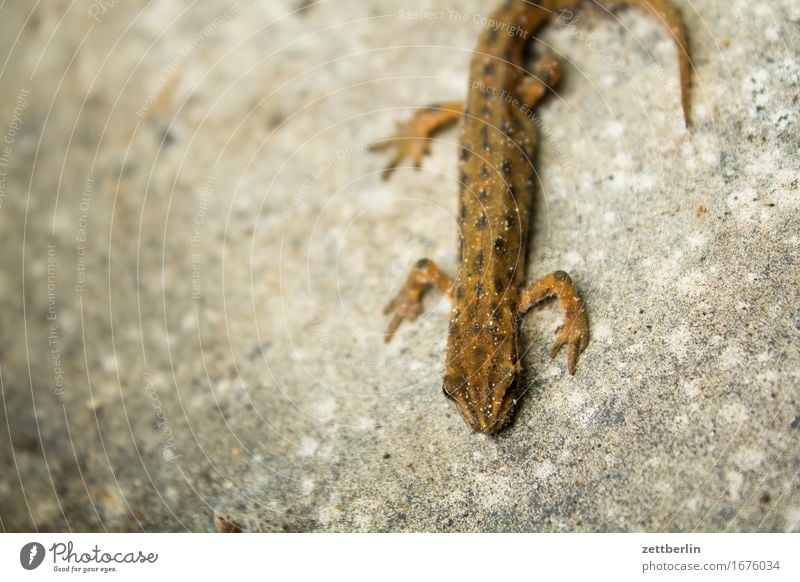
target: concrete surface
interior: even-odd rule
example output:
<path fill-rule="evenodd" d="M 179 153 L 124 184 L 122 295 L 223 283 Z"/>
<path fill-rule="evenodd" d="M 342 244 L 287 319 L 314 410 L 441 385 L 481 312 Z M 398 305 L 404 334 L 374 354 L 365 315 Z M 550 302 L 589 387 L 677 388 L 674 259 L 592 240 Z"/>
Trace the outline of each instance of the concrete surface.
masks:
<path fill-rule="evenodd" d="M 559 318 L 552 304 L 534 313 L 524 324 L 528 389 L 514 425 L 495 439 L 473 434 L 440 389 L 449 308 L 431 295 L 424 316 L 385 347 L 381 310 L 415 259 L 427 255 L 453 271 L 455 260 L 456 131 L 444 132 L 419 173 L 403 168 L 386 184 L 379 179 L 386 157 L 361 151 L 366 143 L 386 136 L 413 106 L 463 96 L 469 57 L 487 4 L 476 0 L 202 2 L 5 3 L 0 11 L 0 130 L 4 135 L 0 208 L 0 389 L 0 527 L 7 531 L 214 531 L 215 511 L 250 531 L 792 531 L 800 530 L 800 336 L 798 100 L 800 80 L 800 8 L 795 0 L 675 0 L 690 32 L 695 127 L 684 131 L 678 100 L 674 49 L 656 21 L 639 13 L 584 11 L 541 36 L 563 62 L 563 84 L 542 108 L 541 182 L 528 276 L 560 268 L 570 271 L 586 297 L 594 336 L 573 378 L 545 353 Z M 412 13 L 435 8 L 446 11 L 418 18 Z"/>

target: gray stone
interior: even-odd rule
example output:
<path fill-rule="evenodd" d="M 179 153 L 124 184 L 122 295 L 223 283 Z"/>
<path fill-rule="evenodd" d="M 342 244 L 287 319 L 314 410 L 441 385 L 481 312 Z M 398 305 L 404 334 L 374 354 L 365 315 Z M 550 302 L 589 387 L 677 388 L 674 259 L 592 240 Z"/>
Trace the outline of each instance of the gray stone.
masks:
<path fill-rule="evenodd" d="M 440 390 L 449 306 L 432 293 L 419 320 L 384 346 L 382 309 L 416 259 L 427 255 L 453 272 L 456 259 L 456 131 L 442 133 L 420 172 L 400 168 L 388 183 L 379 179 L 386 157 L 362 151 L 366 143 L 387 136 L 414 106 L 461 97 L 485 2 L 270 2 L 206 2 L 184 13 L 181 2 L 95 4 L 90 13 L 62 2 L 6 5 L 1 16 L 0 132 L 11 137 L 0 202 L 0 353 L 3 413 L 0 417 L 0 525 L 5 530 L 213 531 L 215 510 L 252 531 L 789 531 L 800 530 L 800 333 L 798 109 L 800 9 L 794 0 L 764 3 L 675 0 L 690 33 L 694 127 L 685 131 L 679 107 L 674 47 L 654 19 L 628 9 L 612 17 L 584 10 L 573 25 L 552 26 L 540 36 L 564 64 L 562 86 L 542 107 L 541 179 L 528 268 L 530 278 L 557 268 L 570 272 L 586 298 L 594 334 L 573 378 L 566 373 L 564 355 L 551 362 L 545 352 L 560 318 L 554 305 L 528 316 L 523 326 L 527 391 L 513 426 L 494 438 L 473 434 Z M 418 21 L 401 12 L 435 8 L 446 12 Z"/>

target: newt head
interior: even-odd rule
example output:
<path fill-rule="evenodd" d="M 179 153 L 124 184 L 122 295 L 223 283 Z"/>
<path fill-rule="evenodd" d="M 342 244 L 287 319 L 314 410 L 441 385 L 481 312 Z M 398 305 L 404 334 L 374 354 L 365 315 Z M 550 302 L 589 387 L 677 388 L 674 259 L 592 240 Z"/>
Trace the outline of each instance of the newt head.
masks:
<path fill-rule="evenodd" d="M 458 349 L 448 351 L 451 355 L 448 360 L 443 389 L 446 396 L 452 398 L 464 418 L 474 431 L 486 434 L 497 433 L 509 423 L 513 415 L 518 396 L 518 374 L 520 367 L 517 361 L 517 351 L 516 332 L 500 335 L 496 329 L 478 333 Z M 451 343 L 454 341 L 451 333 Z"/>

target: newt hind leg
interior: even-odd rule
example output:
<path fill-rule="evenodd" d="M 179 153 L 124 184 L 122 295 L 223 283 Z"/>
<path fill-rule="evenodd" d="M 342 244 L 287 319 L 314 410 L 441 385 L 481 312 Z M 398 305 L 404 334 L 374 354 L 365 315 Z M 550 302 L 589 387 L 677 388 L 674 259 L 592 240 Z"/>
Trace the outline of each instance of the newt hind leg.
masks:
<path fill-rule="evenodd" d="M 563 324 L 556 332 L 556 339 L 550 350 L 550 357 L 554 358 L 564 345 L 568 345 L 567 364 L 570 374 L 574 374 L 576 369 L 578 357 L 587 347 L 589 340 L 589 326 L 584 307 L 576 288 L 568 274 L 563 271 L 556 271 L 545 276 L 531 284 L 522 291 L 518 310 L 521 315 L 526 313 L 534 305 L 547 298 L 557 296 L 565 318 Z"/>
<path fill-rule="evenodd" d="M 404 320 L 414 321 L 422 311 L 421 301 L 424 295 L 431 287 L 435 287 L 450 299 L 452 298 L 453 279 L 432 261 L 426 258 L 419 260 L 409 274 L 403 287 L 391 302 L 384 309 L 384 315 L 393 315 L 385 334 L 385 341 L 388 343 Z"/>
<path fill-rule="evenodd" d="M 390 138 L 372 144 L 368 150 L 373 151 L 395 150 L 395 154 L 383 172 L 383 180 L 387 179 L 406 157 L 410 158 L 416 168 L 420 168 L 423 156 L 428 153 L 430 146 L 430 138 L 438 131 L 461 118 L 465 107 L 463 101 L 452 101 L 446 103 L 433 105 L 418 109 L 410 120 L 399 124 L 396 133 Z"/>
<path fill-rule="evenodd" d="M 539 58 L 535 63 L 531 71 L 522 79 L 517 88 L 518 94 L 529 108 L 533 108 L 544 96 L 548 90 L 553 90 L 559 83 L 561 77 L 559 61 L 551 55 L 547 54 Z"/>

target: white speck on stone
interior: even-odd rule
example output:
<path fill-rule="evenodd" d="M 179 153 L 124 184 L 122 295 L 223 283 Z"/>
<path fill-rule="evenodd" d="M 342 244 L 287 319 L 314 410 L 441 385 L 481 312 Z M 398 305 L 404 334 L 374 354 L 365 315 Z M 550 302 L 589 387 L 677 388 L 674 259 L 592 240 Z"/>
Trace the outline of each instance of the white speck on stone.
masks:
<path fill-rule="evenodd" d="M 594 251 L 590 253 L 590 260 L 597 263 L 604 263 L 607 258 L 607 253 L 603 250 L 599 249 Z"/>
<path fill-rule="evenodd" d="M 593 341 L 608 344 L 612 342 L 614 335 L 612 326 L 607 321 L 603 320 L 593 324 L 591 330 Z"/>
<path fill-rule="evenodd" d="M 215 384 L 215 392 L 220 395 L 224 394 L 230 391 L 231 381 L 227 378 L 220 378 Z"/>
<path fill-rule="evenodd" d="M 625 129 L 625 125 L 618 121 L 612 121 L 607 123 L 605 129 L 605 134 L 608 138 L 617 139 L 623 136 Z"/>
<path fill-rule="evenodd" d="M 334 418 L 336 412 L 337 406 L 335 398 L 328 396 L 316 399 L 312 405 L 311 410 L 311 414 L 319 420 L 323 422 L 329 421 Z"/>
<path fill-rule="evenodd" d="M 703 163 L 712 168 L 717 168 L 719 164 L 719 153 L 714 149 L 704 149 L 700 151 L 702 151 L 701 158 Z"/>
<path fill-rule="evenodd" d="M 693 399 L 697 397 L 700 393 L 699 383 L 698 380 L 692 380 L 683 384 L 683 388 L 684 392 L 688 398 Z"/>
<path fill-rule="evenodd" d="M 375 423 L 372 419 L 365 417 L 359 417 L 356 422 L 356 426 L 357 430 L 362 431 L 369 431 L 374 429 Z"/>
<path fill-rule="evenodd" d="M 611 89 L 619 84 L 619 78 L 615 75 L 610 74 L 602 75 L 598 81 L 598 84 L 604 89 Z"/>
<path fill-rule="evenodd" d="M 705 273 L 699 270 L 693 270 L 683 277 L 677 282 L 677 288 L 684 296 L 695 298 L 700 296 L 707 287 Z"/>
<path fill-rule="evenodd" d="M 694 169 L 696 166 L 698 157 L 694 145 L 690 142 L 684 142 L 681 147 L 681 164 L 687 169 Z"/>
<path fill-rule="evenodd" d="M 738 346 L 728 346 L 721 352 L 719 360 L 719 365 L 722 370 L 730 370 L 735 368 L 741 366 L 744 358 L 744 351 Z"/>
<path fill-rule="evenodd" d="M 720 411 L 720 417 L 728 423 L 735 424 L 740 424 L 745 422 L 750 418 L 746 407 L 737 401 L 732 401 L 724 404 Z"/>
<path fill-rule="evenodd" d="M 413 373 L 417 373 L 424 372 L 426 367 L 426 363 L 420 360 L 415 360 L 411 361 L 408 365 L 409 371 Z"/>
<path fill-rule="evenodd" d="M 661 497 L 672 496 L 674 492 L 673 484 L 669 481 L 665 480 L 660 480 L 660 481 L 653 483 L 652 487 L 655 493 L 656 493 Z"/>
<path fill-rule="evenodd" d="M 688 241 L 691 249 L 696 250 L 700 249 L 706 246 L 707 242 L 707 237 L 705 234 L 701 234 L 697 233 L 688 237 Z"/>
<path fill-rule="evenodd" d="M 302 480 L 301 485 L 301 493 L 305 496 L 309 495 L 314 491 L 315 484 L 313 480 L 308 478 Z"/>
<path fill-rule="evenodd" d="M 594 406 L 584 411 L 580 418 L 580 424 L 585 427 L 591 424 L 596 414 L 597 410 Z"/>
<path fill-rule="evenodd" d="M 630 338 L 630 336 L 624 336 L 634 343 L 630 343 L 626 349 L 627 353 L 632 355 L 641 354 L 645 353 L 647 351 L 646 347 L 644 343 L 640 341 L 635 341 Z M 625 370 L 629 368 L 628 363 L 624 361 L 621 361 L 618 367 L 621 370 Z"/>
<path fill-rule="evenodd" d="M 477 497 L 485 508 L 495 510 L 501 508 L 512 506 L 515 498 L 514 491 L 511 485 L 512 481 L 510 477 L 496 474 L 490 476 L 485 474 L 476 474 L 474 477 L 474 484 L 479 493 Z"/>
<path fill-rule="evenodd" d="M 709 115 L 709 109 L 707 105 L 703 102 L 692 102 L 693 117 L 696 117 L 698 119 L 703 119 Z"/>
<path fill-rule="evenodd" d="M 101 358 L 101 364 L 102 368 L 106 371 L 111 372 L 117 369 L 118 362 L 117 361 L 116 355 L 112 353 L 106 355 Z"/>
<path fill-rule="evenodd" d="M 631 155 L 626 151 L 619 151 L 615 156 L 613 160 L 613 164 L 621 168 L 626 168 L 630 167 L 631 163 Z"/>
<path fill-rule="evenodd" d="M 739 471 L 729 471 L 726 475 L 728 484 L 727 488 L 731 500 L 735 502 L 740 500 L 741 495 L 740 493 L 744 480 L 744 476 Z"/>
<path fill-rule="evenodd" d="M 779 374 L 776 370 L 772 369 L 767 369 L 757 374 L 756 377 L 759 382 L 764 384 L 773 385 L 777 384 L 779 379 Z"/>
<path fill-rule="evenodd" d="M 187 332 L 191 331 L 197 327 L 196 320 L 196 315 L 194 311 L 188 311 L 184 316 L 181 321 L 181 327 L 182 331 Z"/>
<path fill-rule="evenodd" d="M 673 420 L 674 429 L 677 431 L 685 430 L 689 427 L 688 416 L 684 414 L 679 414 L 674 417 Z"/>
<path fill-rule="evenodd" d="M 677 327 L 668 334 L 667 339 L 667 344 L 671 352 L 679 356 L 683 356 L 686 355 L 691 333 L 688 327 L 683 325 Z"/>
<path fill-rule="evenodd" d="M 582 408 L 586 398 L 584 393 L 579 390 L 572 390 L 566 394 L 566 400 L 570 407 L 575 410 L 578 410 Z"/>
<path fill-rule="evenodd" d="M 555 473 L 555 466 L 550 460 L 546 460 L 541 463 L 538 466 L 534 471 L 534 474 L 536 478 L 542 481 L 546 481 L 549 477 Z"/>
<path fill-rule="evenodd" d="M 572 269 L 578 266 L 583 264 L 584 254 L 574 251 L 569 251 L 564 254 L 564 264 L 568 269 Z"/>
<path fill-rule="evenodd" d="M 772 10 L 768 4 L 751 3 L 753 13 L 757 16 L 763 18 L 774 18 L 774 14 Z"/>
<path fill-rule="evenodd" d="M 734 464 L 741 470 L 746 471 L 759 469 L 763 463 L 764 459 L 764 453 L 760 450 L 750 447 L 742 447 L 735 452 L 731 457 Z"/>
<path fill-rule="evenodd" d="M 563 370 L 556 366 L 549 366 L 545 369 L 540 371 L 539 373 L 542 377 L 542 378 L 547 380 L 559 378 L 564 378 Z"/>
<path fill-rule="evenodd" d="M 341 516 L 341 512 L 337 508 L 338 504 L 338 498 L 333 497 L 328 504 L 319 510 L 318 517 L 321 524 L 328 525 L 336 521 L 339 516 Z"/>
<path fill-rule="evenodd" d="M 651 190 L 657 185 L 657 181 L 654 175 L 650 173 L 639 173 L 631 176 L 631 184 L 636 191 L 643 192 Z"/>
<path fill-rule="evenodd" d="M 204 312 L 203 316 L 206 321 L 211 324 L 219 323 L 223 318 L 220 312 L 211 310 Z"/>
<path fill-rule="evenodd" d="M 310 437 L 304 436 L 301 440 L 299 444 L 298 455 L 305 458 L 313 456 L 319 445 L 319 443 L 315 440 Z"/>

